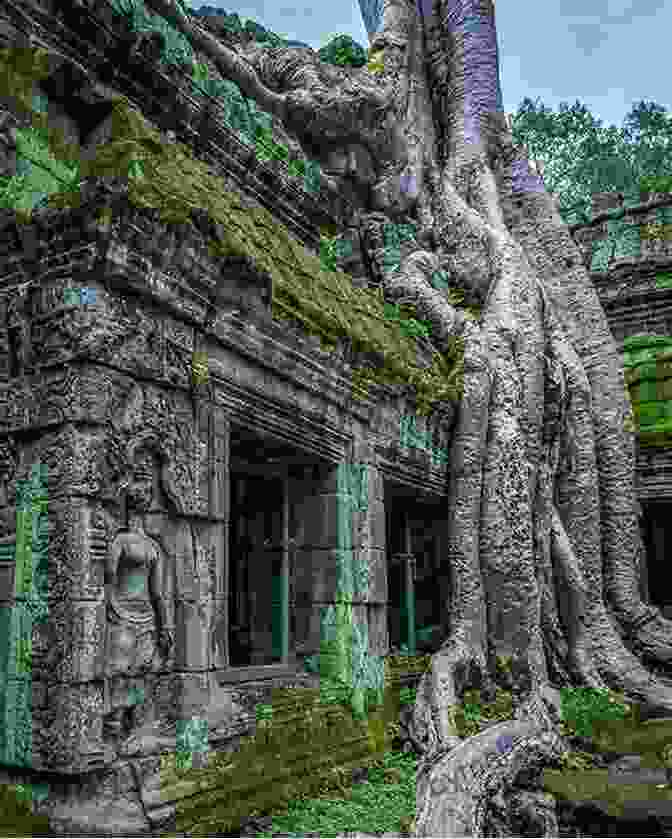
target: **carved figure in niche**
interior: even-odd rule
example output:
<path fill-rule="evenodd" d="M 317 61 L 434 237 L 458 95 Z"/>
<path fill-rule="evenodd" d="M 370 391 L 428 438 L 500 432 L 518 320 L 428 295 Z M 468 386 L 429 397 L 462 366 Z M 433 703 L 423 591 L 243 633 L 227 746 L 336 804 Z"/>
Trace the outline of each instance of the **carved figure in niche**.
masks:
<path fill-rule="evenodd" d="M 143 698 L 147 675 L 153 670 L 157 654 L 167 657 L 174 643 L 172 623 L 167 612 L 167 601 L 161 598 L 164 560 L 163 550 L 157 541 L 145 533 L 144 514 L 149 511 L 153 496 L 156 469 L 152 452 L 142 448 L 135 456 L 130 484 L 127 490 L 127 527 L 115 537 L 106 560 L 105 579 L 108 596 L 107 609 L 108 625 L 107 629 L 106 674 L 112 690 L 116 687 L 115 707 L 106 718 L 107 733 L 118 736 L 126 734 L 143 723 Z"/>
<path fill-rule="evenodd" d="M 27 296 L 25 292 L 23 294 L 17 293 L 9 298 L 7 310 L 7 325 L 10 356 L 10 376 L 15 377 L 23 375 L 31 364 L 31 346 L 30 323 L 28 313 Z"/>

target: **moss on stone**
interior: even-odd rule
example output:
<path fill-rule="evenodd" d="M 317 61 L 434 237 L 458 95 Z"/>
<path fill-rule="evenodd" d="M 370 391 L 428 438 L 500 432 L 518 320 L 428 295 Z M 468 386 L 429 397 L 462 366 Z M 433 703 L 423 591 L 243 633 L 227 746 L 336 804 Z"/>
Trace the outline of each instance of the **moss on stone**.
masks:
<path fill-rule="evenodd" d="M 457 338 L 447 354 L 434 352 L 429 367 L 419 362 L 415 337 L 405 335 L 400 323 L 385 318 L 383 295 L 379 291 L 354 287 L 351 277 L 341 271 L 323 271 L 319 257 L 308 252 L 265 208 L 251 209 L 244 207 L 239 197 L 226 189 L 221 179 L 204 163 L 194 158 L 188 146 L 167 141 L 123 95 L 114 100 L 111 140 L 98 146 L 94 160 L 80 161 L 80 178 L 128 177 L 128 198 L 137 207 L 158 209 L 163 223 L 191 224 L 191 211 L 204 209 L 219 226 L 217 238 L 210 239 L 211 254 L 216 257 L 244 256 L 252 259 L 258 270 L 273 278 L 273 317 L 300 323 L 307 333 L 319 336 L 324 346 L 334 347 L 340 338 L 350 339 L 354 352 L 367 360 L 353 371 L 353 396 L 363 396 L 371 382 L 410 386 L 415 390 L 417 413 L 426 415 L 440 401 L 458 401 L 462 395 L 463 343 Z M 13 87 L 4 84 L 5 89 L 19 92 L 24 106 L 31 110 L 32 86 L 30 79 L 46 76 L 46 55 L 16 55 L 19 51 L 5 50 L 4 82 L 11 78 Z M 63 208 L 79 206 L 80 192 L 70 189 L 49 196 L 49 206 Z M 60 159 L 63 148 L 57 144 L 52 149 L 55 159 Z M 65 150 L 68 160 L 73 160 L 71 148 Z"/>
<path fill-rule="evenodd" d="M 672 338 L 666 336 L 646 335 L 637 335 L 624 339 L 624 357 L 625 379 L 630 395 L 639 441 L 642 446 L 668 446 L 672 444 Z"/>

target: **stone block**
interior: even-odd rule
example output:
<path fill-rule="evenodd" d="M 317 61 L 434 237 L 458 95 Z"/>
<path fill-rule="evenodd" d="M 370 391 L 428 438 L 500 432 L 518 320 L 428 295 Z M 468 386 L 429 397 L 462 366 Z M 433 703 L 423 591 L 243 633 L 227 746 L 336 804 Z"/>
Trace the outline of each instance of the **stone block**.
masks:
<path fill-rule="evenodd" d="M 175 705 L 175 717 L 180 720 L 199 718 L 209 703 L 210 693 L 210 678 L 208 672 L 177 672 L 173 674 Z"/>
<path fill-rule="evenodd" d="M 290 646 L 300 655 L 313 655 L 319 652 L 320 644 L 320 619 L 323 606 L 319 604 L 303 604 L 294 606 L 290 611 L 290 621 L 293 626 L 293 636 L 290 640 Z"/>
<path fill-rule="evenodd" d="M 230 481 L 228 461 L 219 459 L 213 457 L 210 461 L 209 492 L 209 514 L 211 518 L 218 518 L 227 519 L 229 514 L 230 506 Z"/>
<path fill-rule="evenodd" d="M 102 738 L 102 727 L 105 708 L 105 689 L 102 680 L 75 684 L 55 685 L 49 689 L 49 709 L 52 723 L 44 733 L 40 758 L 41 766 L 68 774 L 74 774 L 97 768 L 102 768 L 113 760 L 114 756 L 109 749 L 104 746 Z"/>
<path fill-rule="evenodd" d="M 337 539 L 338 516 L 337 497 L 335 493 L 317 493 L 313 496 L 305 499 L 301 509 L 305 518 L 304 543 L 307 547 L 320 549 L 334 547 L 338 544 Z"/>
<path fill-rule="evenodd" d="M 103 678 L 105 664 L 106 608 L 103 591 L 96 600 L 70 599 L 66 597 L 49 599 L 49 613 L 46 622 L 33 624 L 33 670 L 52 680 L 63 683 L 78 682 Z"/>
<path fill-rule="evenodd" d="M 297 549 L 294 554 L 294 584 L 297 600 L 301 598 L 308 599 L 312 602 L 333 602 L 336 597 L 338 580 L 337 573 L 337 554 L 336 550 L 318 549 L 311 549 L 306 547 Z"/>
<path fill-rule="evenodd" d="M 226 522 L 196 521 L 192 525 L 196 538 L 197 548 L 200 553 L 199 568 L 201 579 L 202 592 L 214 597 L 223 597 L 227 589 L 226 570 L 226 560 L 229 544 L 229 526 Z"/>
<path fill-rule="evenodd" d="M 79 499 L 52 501 L 50 497 L 48 506 L 47 555 L 49 599 L 57 601 L 68 599 L 96 600 L 102 595 L 104 588 L 104 563 L 106 555 L 105 534 L 97 534 L 93 521 L 93 512 L 87 501 Z"/>
<path fill-rule="evenodd" d="M 208 668 L 209 632 L 210 613 L 213 605 L 209 599 L 201 604 L 194 600 L 180 599 L 175 600 L 175 643 L 174 654 L 175 666 L 180 669 L 193 670 L 203 670 Z"/>
<path fill-rule="evenodd" d="M 209 644 L 210 666 L 213 668 L 225 668 L 228 655 L 228 599 L 225 597 L 214 597 L 212 604 L 212 618 L 209 630 Z"/>
<path fill-rule="evenodd" d="M 385 604 L 371 604 L 367 605 L 369 633 L 369 649 L 372 655 L 387 655 L 389 648 L 389 639 L 387 621 L 387 613 Z"/>
<path fill-rule="evenodd" d="M 370 521 L 369 532 L 369 545 L 371 549 L 385 550 L 386 546 L 386 522 L 384 502 L 371 497 L 369 512 Z"/>
<path fill-rule="evenodd" d="M 368 552 L 369 574 L 368 601 L 371 604 L 376 604 L 381 605 L 386 603 L 388 599 L 387 562 L 386 551 L 372 547 Z"/>

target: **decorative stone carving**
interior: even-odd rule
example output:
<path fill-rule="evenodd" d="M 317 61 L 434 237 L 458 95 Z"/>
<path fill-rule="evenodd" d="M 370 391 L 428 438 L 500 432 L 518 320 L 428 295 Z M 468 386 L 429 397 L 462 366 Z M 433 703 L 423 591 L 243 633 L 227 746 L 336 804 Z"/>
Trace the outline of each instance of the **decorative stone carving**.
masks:
<path fill-rule="evenodd" d="M 107 715 L 105 722 L 108 734 L 118 737 L 143 723 L 144 695 L 144 676 L 156 668 L 157 654 L 166 659 L 174 643 L 172 620 L 161 590 L 164 556 L 161 546 L 146 533 L 142 515 L 149 511 L 152 502 L 154 475 L 154 460 L 149 450 L 143 447 L 135 452 L 133 471 L 127 492 L 128 526 L 116 536 L 108 552 L 105 580 L 108 591 L 107 608 L 108 628 L 106 650 L 106 676 L 111 681 L 123 681 L 125 700 L 118 694 L 110 699 L 114 707 Z"/>
<path fill-rule="evenodd" d="M 7 325 L 10 354 L 10 377 L 19 376 L 25 373 L 31 362 L 31 347 L 30 324 L 27 293 L 26 289 L 19 289 L 7 299 Z"/>
<path fill-rule="evenodd" d="M 9 111 L 3 111 L 0 115 L 0 164 L 2 171 L 14 173 L 16 167 L 17 132 L 18 121 Z"/>
<path fill-rule="evenodd" d="M 114 361 L 115 365 L 142 375 L 161 375 L 163 363 L 162 328 L 159 320 L 136 301 L 121 299 L 96 287 L 95 302 L 81 303 L 81 294 L 69 294 L 82 290 L 60 285 L 44 297 L 43 308 L 50 303 L 46 314 L 36 326 L 35 341 L 40 362 L 63 360 L 75 354 L 94 356 L 100 361 Z M 117 259 L 126 262 L 131 258 L 121 252 Z"/>
<path fill-rule="evenodd" d="M 7 535 L 15 531 L 14 516 L 14 499 L 10 494 L 10 489 L 13 485 L 13 480 L 16 473 L 18 458 L 15 441 L 9 437 L 0 441 L 0 537 Z"/>
<path fill-rule="evenodd" d="M 208 499 L 200 492 L 202 471 L 207 469 L 207 457 L 203 455 L 202 443 L 195 428 L 193 412 L 175 400 L 170 400 L 163 394 L 149 390 L 145 392 L 139 385 L 135 385 L 129 394 L 117 417 L 108 423 L 108 449 L 107 453 L 108 469 L 112 484 L 110 490 L 113 498 L 127 483 L 126 471 L 132 461 L 131 452 L 140 444 L 154 449 L 161 458 L 161 483 L 173 509 L 179 515 L 186 516 L 207 512 Z"/>

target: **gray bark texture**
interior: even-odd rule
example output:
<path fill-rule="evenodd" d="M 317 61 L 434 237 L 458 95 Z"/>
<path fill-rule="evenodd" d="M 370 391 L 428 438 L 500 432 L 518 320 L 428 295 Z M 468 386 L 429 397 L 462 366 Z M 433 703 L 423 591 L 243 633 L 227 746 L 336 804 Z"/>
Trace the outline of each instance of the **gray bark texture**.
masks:
<path fill-rule="evenodd" d="M 358 188 L 362 242 L 375 220 L 414 221 L 421 231 L 414 249 L 393 270 L 383 265 L 378 248 L 368 254 L 382 278 L 386 298 L 411 300 L 432 326 L 432 342 L 440 350 L 457 334 L 465 341 L 464 389 L 452 443 L 448 504 L 449 544 L 444 568 L 451 578 L 450 631 L 420 685 L 410 732 L 422 754 L 417 783 L 417 836 L 484 836 L 484 807 L 522 772 L 554 761 L 569 748 L 559 733 L 557 684 L 613 688 L 652 712 L 672 715 L 672 624 L 639 597 L 638 572 L 641 549 L 634 485 L 634 436 L 624 425 L 630 412 L 621 361 L 603 309 L 570 233 L 521 149 L 514 147 L 501 109 L 494 0 L 385 0 L 382 26 L 370 48 L 384 57 L 384 71 L 327 67 L 308 49 L 225 46 L 186 16 L 172 0 L 147 0 L 147 5 L 171 23 L 262 108 L 272 113 L 299 142 L 326 161 L 339 157 L 350 162 L 340 173 Z M 511 655 L 528 681 L 512 718 L 464 741 L 457 733 L 452 713 L 467 688 L 492 682 L 492 662 L 497 655 Z M 480 321 L 468 321 L 429 280 L 439 268 L 449 275 L 451 286 L 482 306 Z M 557 835 L 557 826 L 543 794 L 530 793 L 515 806 L 535 810 L 540 835 Z M 497 749 L 502 735 L 513 746 L 503 753 Z M 337 170 L 330 184 L 336 190 L 343 184 Z"/>

